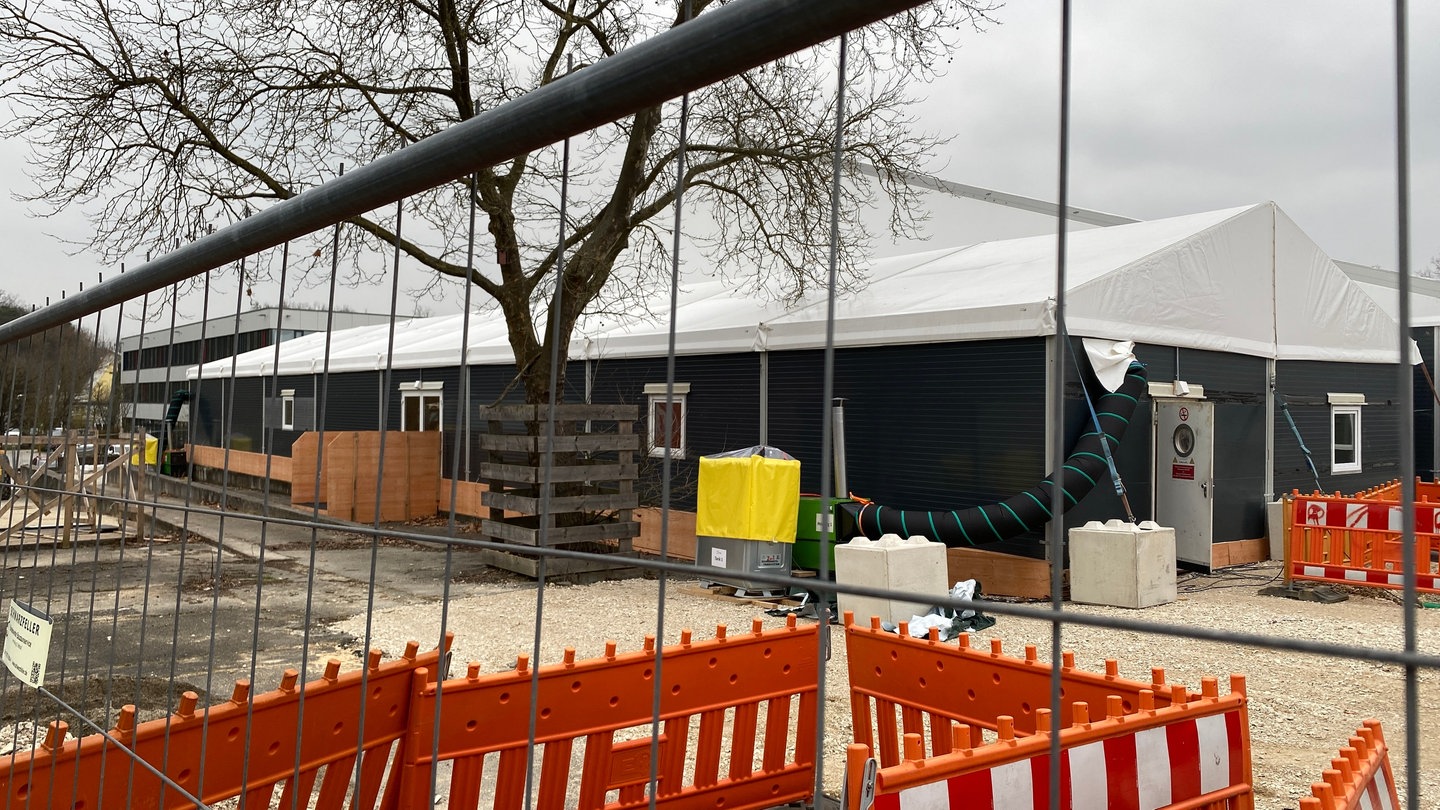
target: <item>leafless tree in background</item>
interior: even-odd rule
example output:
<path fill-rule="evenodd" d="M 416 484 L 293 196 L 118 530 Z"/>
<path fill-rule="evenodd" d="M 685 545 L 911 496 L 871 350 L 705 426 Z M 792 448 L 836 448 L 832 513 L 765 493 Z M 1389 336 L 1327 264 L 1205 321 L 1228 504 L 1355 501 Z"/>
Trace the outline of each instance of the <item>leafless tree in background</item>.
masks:
<path fill-rule="evenodd" d="M 683 0 L 48 0 L 0 0 L 0 93 L 17 113 L 2 133 L 31 143 L 36 191 L 27 198 L 46 212 L 77 206 L 91 214 L 95 233 L 86 247 L 108 261 L 169 248 L 332 177 L 340 163 L 368 162 L 558 78 L 572 58 L 577 70 L 684 20 Z M 549 313 L 559 254 L 555 244 L 560 161 L 555 147 L 479 172 L 476 203 L 490 242 L 479 249 L 475 272 L 466 271 L 467 184 L 440 187 L 407 203 L 401 250 L 442 278 L 468 279 L 499 304 L 530 402 L 543 401 L 549 392 L 550 323 L 559 318 L 563 357 L 581 312 L 633 311 L 667 265 L 678 140 L 678 104 L 667 104 L 603 128 L 575 142 L 561 311 Z M 706 88 L 692 95 L 686 149 L 687 202 L 703 220 L 705 258 L 732 284 L 793 297 L 825 279 L 827 255 L 836 55 L 832 46 L 796 55 Z M 844 181 L 840 240 L 847 278 L 873 238 L 857 217 L 866 205 L 889 207 L 891 231 L 906 236 L 918 225 L 916 198 L 887 171 L 917 169 L 943 139 L 917 130 L 906 110 L 915 86 L 932 78 L 960 37 L 989 22 L 990 0 L 928 4 L 852 35 L 844 144 L 847 160 L 879 167 L 879 189 L 853 176 Z M 355 218 L 345 245 L 348 267 L 367 272 L 360 256 L 396 239 L 393 212 Z M 689 0 L 690 14 L 704 14 L 721 0 Z"/>

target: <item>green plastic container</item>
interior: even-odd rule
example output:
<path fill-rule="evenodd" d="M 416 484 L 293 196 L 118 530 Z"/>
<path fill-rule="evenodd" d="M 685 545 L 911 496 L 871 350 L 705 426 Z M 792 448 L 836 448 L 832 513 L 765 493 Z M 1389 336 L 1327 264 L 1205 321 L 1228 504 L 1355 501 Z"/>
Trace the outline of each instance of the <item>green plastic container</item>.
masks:
<path fill-rule="evenodd" d="M 796 538 L 792 555 L 795 566 L 816 570 L 820 570 L 822 541 L 833 540 L 833 532 L 838 519 L 835 514 L 836 505 L 852 502 L 847 498 L 831 498 L 829 510 L 822 509 L 822 500 L 817 496 L 807 496 L 801 495 L 799 503 Z M 826 546 L 829 552 L 828 568 L 833 576 L 834 566 L 833 542 Z M 829 516 L 828 522 L 822 519 L 823 514 Z M 841 542 L 849 538 L 841 538 Z"/>

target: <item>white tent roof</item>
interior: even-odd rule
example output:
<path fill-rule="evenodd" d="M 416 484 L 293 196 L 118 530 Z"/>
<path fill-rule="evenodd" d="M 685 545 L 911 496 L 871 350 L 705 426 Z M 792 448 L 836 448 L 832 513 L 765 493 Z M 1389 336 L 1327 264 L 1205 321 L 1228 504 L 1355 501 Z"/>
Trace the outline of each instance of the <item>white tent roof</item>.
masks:
<path fill-rule="evenodd" d="M 1395 362 L 1398 329 L 1393 318 L 1344 272 L 1272 202 L 1252 206 L 1070 233 L 1067 238 L 1067 326 L 1070 334 L 1294 360 Z M 869 286 L 835 301 L 835 345 L 839 347 L 1043 336 L 1055 333 L 1056 237 L 1044 236 L 982 243 L 876 260 L 869 269 Z M 828 303 L 820 297 L 789 307 L 728 291 L 718 281 L 704 281 L 682 293 L 676 312 L 678 354 L 705 354 L 823 347 Z M 668 345 L 668 322 L 662 318 L 596 316 L 581 323 L 572 342 L 571 357 L 616 358 L 664 355 Z M 459 364 L 461 314 L 396 324 L 394 369 Z M 332 372 L 385 368 L 388 325 L 337 332 L 332 340 L 329 367 Z M 472 316 L 469 359 L 472 364 L 511 363 L 505 329 L 497 314 Z M 312 373 L 324 368 L 323 334 L 281 343 L 281 373 Z M 239 356 L 236 373 L 242 377 L 273 373 L 273 347 Z M 205 376 L 229 375 L 229 359 L 206 366 Z"/>
<path fill-rule="evenodd" d="M 1394 319 L 1398 320 L 1399 299 L 1398 292 L 1399 277 L 1396 272 L 1337 260 L 1336 265 L 1378 303 L 1382 309 Z M 1417 327 L 1427 327 L 1440 326 L 1440 280 L 1428 278 L 1411 277 L 1411 324 Z"/>

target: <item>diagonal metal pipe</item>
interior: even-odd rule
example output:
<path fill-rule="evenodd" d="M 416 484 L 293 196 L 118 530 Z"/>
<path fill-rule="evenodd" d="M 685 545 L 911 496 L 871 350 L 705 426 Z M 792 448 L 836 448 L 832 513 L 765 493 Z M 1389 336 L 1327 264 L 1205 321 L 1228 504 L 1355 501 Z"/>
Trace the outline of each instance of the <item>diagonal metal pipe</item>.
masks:
<path fill-rule="evenodd" d="M 920 4 L 926 0 L 738 0 L 601 61 L 267 209 L 92 288 L 0 326 L 1 344 L 71 321 L 382 206 L 584 132 Z"/>

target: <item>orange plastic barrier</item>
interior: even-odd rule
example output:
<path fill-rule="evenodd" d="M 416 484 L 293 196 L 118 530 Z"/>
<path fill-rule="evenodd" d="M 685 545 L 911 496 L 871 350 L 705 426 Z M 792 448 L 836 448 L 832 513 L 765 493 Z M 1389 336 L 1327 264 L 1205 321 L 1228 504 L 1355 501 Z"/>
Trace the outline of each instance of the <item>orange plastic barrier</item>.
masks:
<path fill-rule="evenodd" d="M 813 793 L 815 732 L 818 686 L 817 625 L 800 628 L 792 614 L 785 628 L 765 631 L 757 618 L 748 634 L 729 635 L 722 624 L 713 640 L 695 642 L 686 629 L 679 644 L 662 650 L 657 808 L 766 808 L 806 799 Z M 571 648 L 561 663 L 539 667 L 535 739 L 541 765 L 535 791 L 536 807 L 625 808 L 645 806 L 651 763 L 651 727 L 655 687 L 655 640 L 647 638 L 643 651 L 617 654 L 615 642 L 607 642 L 604 658 L 576 661 Z M 465 678 L 427 685 L 417 671 L 402 773 L 401 807 L 428 807 L 431 771 L 437 762 L 454 761 L 448 808 L 466 810 L 479 807 L 487 754 L 493 759 L 494 794 L 483 806 L 506 810 L 523 806 L 532 681 L 528 659 L 521 657 L 515 670 L 482 676 L 474 664 Z M 435 744 L 438 700 L 438 749 Z"/>
<path fill-rule="evenodd" d="M 361 759 L 361 807 L 373 807 L 384 780 L 395 745 L 403 739 L 408 728 L 409 697 L 414 674 L 434 672 L 442 654 L 437 650 L 417 656 L 418 644 L 410 642 L 402 659 L 382 663 L 380 651 L 371 651 L 363 694 L 361 670 L 339 674 L 340 662 L 330 659 L 322 677 L 297 688 L 298 673 L 288 669 L 278 690 L 251 698 L 248 682 L 238 681 L 229 702 L 196 712 L 198 696 L 187 691 L 175 715 L 135 725 L 135 706 L 123 706 L 111 735 L 206 804 L 246 794 L 245 806 L 254 810 L 271 807 L 278 786 L 282 787 L 276 807 L 289 808 L 292 794 L 298 794 L 299 806 L 306 807 L 318 779 L 321 784 L 313 806 L 319 810 L 340 810 L 350 796 L 356 760 Z M 195 807 L 113 743 L 96 734 L 64 742 L 65 723 L 52 723 L 42 747 L 0 763 L 0 793 L 10 808 L 161 807 L 174 808 Z M 366 710 L 362 743 L 357 722 L 362 703 Z M 298 734 L 302 690 L 304 697 L 304 729 Z M 297 741 L 300 748 L 299 780 L 294 778 Z M 249 730 L 248 768 L 246 763 L 247 723 Z"/>
<path fill-rule="evenodd" d="M 654 638 L 647 638 L 643 650 L 619 655 L 612 640 L 603 657 L 579 662 L 570 648 L 561 663 L 540 668 L 534 700 L 529 660 L 521 656 L 515 670 L 483 676 L 473 663 L 465 677 L 435 684 L 440 651 L 418 656 L 413 642 L 402 660 L 381 664 L 379 651 L 371 653 L 364 692 L 359 671 L 342 675 L 332 659 L 322 678 L 297 689 L 298 674 L 289 669 L 278 691 L 250 699 L 248 684 L 240 681 L 230 702 L 197 714 L 197 696 L 187 692 L 174 716 L 136 725 L 134 706 L 123 708 L 111 736 L 206 804 L 242 795 L 251 810 L 300 806 L 320 810 L 430 808 L 431 772 L 437 762 L 453 761 L 448 808 L 476 810 L 487 775 L 487 755 L 493 755 L 493 786 L 484 806 L 504 810 L 523 806 L 531 705 L 536 706 L 535 750 L 541 762 L 536 806 L 618 810 L 647 805 L 656 665 Z M 799 627 L 793 614 L 784 628 L 765 631 L 757 618 L 749 633 L 732 636 L 720 625 L 714 639 L 696 642 L 686 629 L 678 645 L 662 649 L 657 806 L 667 808 L 766 808 L 809 798 L 813 792 L 818 682 L 818 625 Z M 190 808 L 195 805 L 100 734 L 64 742 L 65 724 L 56 723 L 41 747 L 0 766 L 0 787 L 9 807 L 83 807 Z M 363 741 L 356 728 L 362 700 L 366 713 Z M 302 763 L 295 779 L 297 742 Z M 298 709 L 304 692 L 303 728 Z M 244 755 L 249 720 L 249 759 Z"/>
<path fill-rule="evenodd" d="M 1356 586 L 1369 586 L 1395 589 L 1403 587 L 1403 548 L 1401 536 L 1401 507 L 1397 502 L 1369 497 L 1348 498 L 1337 495 L 1301 495 L 1297 492 L 1286 499 L 1287 533 L 1285 571 L 1287 580 L 1309 580 Z M 1415 556 L 1418 566 L 1417 587 L 1422 592 L 1440 593 L 1440 573 L 1431 555 L 1440 551 L 1440 503 L 1422 501 L 1415 504 Z"/>
<path fill-rule="evenodd" d="M 1386 501 L 1397 503 L 1401 500 L 1401 490 L 1400 481 L 1396 479 L 1356 493 L 1355 497 L 1360 499 Z M 1440 503 L 1440 481 L 1425 481 L 1417 476 L 1415 480 L 1415 502 L 1425 502 Z"/>
<path fill-rule="evenodd" d="M 1399 810 L 1400 805 L 1390 764 L 1387 746 L 1378 720 L 1367 720 L 1339 751 L 1339 756 L 1331 761 L 1331 768 L 1323 770 L 1322 781 L 1312 784 L 1312 796 L 1299 799 L 1299 810 Z"/>
<path fill-rule="evenodd" d="M 974 808 L 1049 806 L 1050 734 L 1061 737 L 1061 806 L 1070 810 L 1115 807 L 1174 808 L 1178 810 L 1248 810 L 1254 806 L 1244 677 L 1232 676 L 1230 694 L 1221 696 L 1215 678 L 1204 678 L 1199 695 L 1165 682 L 1163 670 L 1152 670 L 1152 684 L 1119 679 L 1112 661 L 1104 675 L 1077 670 L 1068 652 L 1062 663 L 1062 706 L 1069 723 L 1056 731 L 1046 703 L 1050 690 L 1051 665 L 1038 661 L 1032 646 L 1023 660 L 1004 655 L 997 641 L 988 653 L 971 648 L 964 634 L 956 645 L 909 638 L 903 625 L 899 635 L 883 632 L 877 620 L 862 628 L 847 613 L 846 626 L 855 738 L 861 752 L 878 750 L 880 768 L 875 781 L 877 810 L 897 810 L 908 806 Z M 858 790 L 848 791 L 855 808 Z"/>

